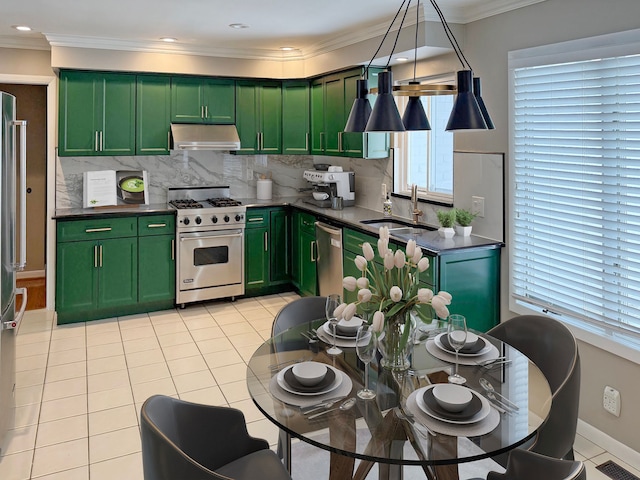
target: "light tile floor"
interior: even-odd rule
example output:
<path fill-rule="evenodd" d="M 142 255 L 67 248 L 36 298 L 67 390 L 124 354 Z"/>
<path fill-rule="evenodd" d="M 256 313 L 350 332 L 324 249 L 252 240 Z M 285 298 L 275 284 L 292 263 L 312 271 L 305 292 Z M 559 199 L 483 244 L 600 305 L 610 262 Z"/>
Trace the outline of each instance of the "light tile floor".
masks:
<path fill-rule="evenodd" d="M 292 293 L 232 301 L 218 301 L 189 306 L 185 308 L 61 326 L 55 325 L 53 312 L 28 311 L 18 336 L 17 358 L 16 425 L 9 433 L 5 450 L 0 458 L 0 480 L 92 480 L 113 479 L 142 480 L 142 469 L 139 424 L 139 408 L 149 395 L 161 393 L 196 402 L 237 407 L 244 412 L 250 434 L 267 439 L 274 446 L 277 440 L 277 430 L 253 405 L 245 385 L 246 363 L 263 339 L 269 338 L 273 317 L 281 307 L 298 296 Z M 578 436 L 575 446 L 578 458 L 587 461 L 589 480 L 609 480 L 594 467 L 613 456 L 584 437 Z M 620 464 L 639 477 L 640 472 L 614 458 Z"/>

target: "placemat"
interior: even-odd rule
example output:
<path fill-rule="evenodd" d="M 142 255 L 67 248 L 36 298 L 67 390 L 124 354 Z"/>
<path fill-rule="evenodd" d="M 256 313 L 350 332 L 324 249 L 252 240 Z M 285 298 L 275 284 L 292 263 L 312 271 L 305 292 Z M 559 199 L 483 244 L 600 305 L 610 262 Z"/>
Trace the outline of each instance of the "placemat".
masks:
<path fill-rule="evenodd" d="M 447 423 L 440 421 L 429 416 L 420 409 L 417 404 L 416 399 L 416 394 L 422 394 L 422 390 L 416 390 L 409 395 L 406 402 L 406 408 L 408 412 L 414 415 L 416 421 L 426 426 L 437 433 L 453 436 L 473 437 L 487 434 L 494 430 L 500 423 L 500 413 L 492 407 L 490 412 L 486 418 L 476 423 L 463 425 Z"/>

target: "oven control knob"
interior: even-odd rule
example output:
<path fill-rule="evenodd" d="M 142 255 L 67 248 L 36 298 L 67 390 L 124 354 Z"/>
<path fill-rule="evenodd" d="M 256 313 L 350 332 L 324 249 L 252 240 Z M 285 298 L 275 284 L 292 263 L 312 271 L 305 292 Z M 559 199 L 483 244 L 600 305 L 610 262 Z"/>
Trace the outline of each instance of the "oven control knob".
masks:
<path fill-rule="evenodd" d="M 189 225 L 190 222 L 189 218 L 185 218 L 183 221 L 184 225 Z"/>
<path fill-rule="evenodd" d="M 235 221 L 238 222 L 242 219 L 242 216 L 238 214 L 235 217 Z"/>
<path fill-rule="evenodd" d="M 202 221 L 201 217 L 197 216 L 195 220 L 195 223 L 199 225 L 203 222 Z"/>
<path fill-rule="evenodd" d="M 224 220 L 224 221 L 228 223 L 230 219 L 228 215 L 225 215 Z"/>
<path fill-rule="evenodd" d="M 217 216 L 212 216 L 211 220 L 214 224 L 218 222 L 218 220 Z"/>

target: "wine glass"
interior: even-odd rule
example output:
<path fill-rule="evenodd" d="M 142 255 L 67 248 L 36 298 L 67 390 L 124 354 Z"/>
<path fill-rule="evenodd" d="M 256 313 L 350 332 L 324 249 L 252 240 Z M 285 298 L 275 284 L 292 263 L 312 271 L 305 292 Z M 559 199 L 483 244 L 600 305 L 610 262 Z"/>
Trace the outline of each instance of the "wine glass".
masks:
<path fill-rule="evenodd" d="M 460 349 L 465 346 L 467 335 L 467 329 L 465 317 L 458 314 L 453 314 L 449 316 L 448 331 L 448 339 L 451 346 L 455 351 L 456 355 L 455 370 L 454 374 L 448 377 L 448 382 L 456 384 L 463 384 L 467 381 L 465 378 L 458 374 L 458 354 Z"/>
<path fill-rule="evenodd" d="M 333 355 L 338 355 L 342 353 L 342 350 L 336 346 L 336 327 L 339 320 L 334 313 L 336 308 L 341 304 L 341 296 L 338 294 L 331 294 L 327 296 L 325 312 L 326 313 L 326 317 L 330 324 L 332 328 L 333 336 L 333 345 L 327 351 L 328 354 Z"/>
<path fill-rule="evenodd" d="M 368 370 L 369 364 L 375 355 L 376 349 L 376 338 L 372 330 L 372 325 L 365 323 L 363 323 L 358 329 L 356 337 L 356 353 L 360 360 L 365 364 L 364 371 L 364 388 L 357 392 L 358 397 L 365 400 L 369 400 L 376 397 L 376 393 L 368 388 L 369 379 Z"/>

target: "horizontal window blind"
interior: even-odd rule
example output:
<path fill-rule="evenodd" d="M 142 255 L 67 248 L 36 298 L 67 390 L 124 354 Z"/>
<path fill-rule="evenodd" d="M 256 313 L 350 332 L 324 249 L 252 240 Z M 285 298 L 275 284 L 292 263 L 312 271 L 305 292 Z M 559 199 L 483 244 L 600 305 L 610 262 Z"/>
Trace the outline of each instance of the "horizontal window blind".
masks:
<path fill-rule="evenodd" d="M 512 68 L 512 153 L 514 160 L 514 216 L 512 228 L 512 294 L 518 299 L 552 311 L 633 335 L 640 335 L 640 54 L 615 57 Z"/>

